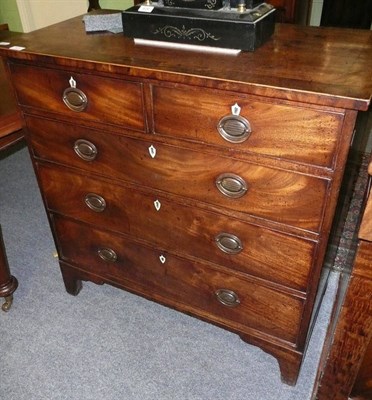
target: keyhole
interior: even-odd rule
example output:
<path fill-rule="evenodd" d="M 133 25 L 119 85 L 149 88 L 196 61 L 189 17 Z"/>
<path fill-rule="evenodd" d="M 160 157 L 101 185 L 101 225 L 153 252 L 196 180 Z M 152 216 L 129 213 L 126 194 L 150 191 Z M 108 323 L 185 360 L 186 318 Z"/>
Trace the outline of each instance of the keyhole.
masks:
<path fill-rule="evenodd" d="M 159 200 L 155 200 L 154 203 L 155 208 L 158 212 L 160 210 L 161 206 L 161 204 Z"/>
<path fill-rule="evenodd" d="M 155 158 L 156 154 L 156 148 L 152 145 L 151 145 L 148 150 L 149 150 L 149 153 L 152 158 Z"/>

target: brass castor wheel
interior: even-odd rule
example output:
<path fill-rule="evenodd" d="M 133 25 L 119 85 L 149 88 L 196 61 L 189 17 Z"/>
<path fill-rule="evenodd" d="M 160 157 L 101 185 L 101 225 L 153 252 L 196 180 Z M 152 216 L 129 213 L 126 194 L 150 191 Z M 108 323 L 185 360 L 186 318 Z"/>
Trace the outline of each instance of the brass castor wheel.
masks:
<path fill-rule="evenodd" d="M 3 307 L 1 307 L 4 312 L 8 312 L 10 309 L 12 305 L 13 301 L 13 295 L 12 295 L 5 297 L 5 301 L 2 306 Z"/>

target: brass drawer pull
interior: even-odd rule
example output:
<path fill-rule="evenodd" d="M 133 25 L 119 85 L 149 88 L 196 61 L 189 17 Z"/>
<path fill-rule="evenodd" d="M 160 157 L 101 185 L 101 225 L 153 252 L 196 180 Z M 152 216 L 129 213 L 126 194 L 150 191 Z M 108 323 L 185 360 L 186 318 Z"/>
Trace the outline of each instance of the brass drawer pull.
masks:
<path fill-rule="evenodd" d="M 239 198 L 246 194 L 247 190 L 247 185 L 243 178 L 235 174 L 230 173 L 226 173 L 218 176 L 215 182 L 218 189 L 222 194 L 230 198 Z"/>
<path fill-rule="evenodd" d="M 116 262 L 117 260 L 117 255 L 115 251 L 109 248 L 101 248 L 98 250 L 98 254 L 101 259 L 107 262 Z"/>
<path fill-rule="evenodd" d="M 218 289 L 215 293 L 216 297 L 219 302 L 225 306 L 230 307 L 234 307 L 239 306 L 240 302 L 239 298 L 236 293 L 231 290 L 225 289 Z"/>
<path fill-rule="evenodd" d="M 243 246 L 241 240 L 236 236 L 232 234 L 228 233 L 220 233 L 220 234 L 216 236 L 215 240 L 218 248 L 222 251 L 228 254 L 236 254 L 240 253 L 243 249 Z"/>
<path fill-rule="evenodd" d="M 76 140 L 73 147 L 75 152 L 79 157 L 85 161 L 93 161 L 96 157 L 98 153 L 98 151 L 95 145 L 87 140 L 83 139 L 79 139 L 77 140 Z"/>
<path fill-rule="evenodd" d="M 84 92 L 77 88 L 76 87 L 76 81 L 71 77 L 69 81 L 70 87 L 65 89 L 62 97 L 63 101 L 68 108 L 73 111 L 78 112 L 84 111 L 87 106 L 88 102 L 87 97 Z"/>
<path fill-rule="evenodd" d="M 245 118 L 239 115 L 228 115 L 222 118 L 221 118 L 217 125 L 217 129 L 222 138 L 229 142 L 234 143 L 241 143 L 247 140 L 251 133 L 251 127 L 249 121 Z"/>
<path fill-rule="evenodd" d="M 97 194 L 93 193 L 88 193 L 84 198 L 85 204 L 92 210 L 96 212 L 102 212 L 104 211 L 106 207 L 106 203 L 105 199 L 101 196 Z"/>

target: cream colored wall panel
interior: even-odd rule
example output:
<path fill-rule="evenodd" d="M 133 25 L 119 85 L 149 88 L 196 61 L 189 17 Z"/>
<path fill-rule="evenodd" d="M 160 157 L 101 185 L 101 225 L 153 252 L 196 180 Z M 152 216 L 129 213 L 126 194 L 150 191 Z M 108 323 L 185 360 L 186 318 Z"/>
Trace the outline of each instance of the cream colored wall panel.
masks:
<path fill-rule="evenodd" d="M 84 13 L 87 11 L 88 4 L 88 0 L 17 0 L 17 3 L 24 32 L 28 32 L 65 20 Z"/>
<path fill-rule="evenodd" d="M 309 25 L 314 26 L 320 26 L 322 12 L 323 6 L 323 0 L 313 0 L 311 14 L 310 22 Z"/>
<path fill-rule="evenodd" d="M 13 31 L 22 32 L 22 26 L 19 14 L 16 0 L 0 0 L 0 23 L 6 23 L 9 25 L 9 29 Z"/>

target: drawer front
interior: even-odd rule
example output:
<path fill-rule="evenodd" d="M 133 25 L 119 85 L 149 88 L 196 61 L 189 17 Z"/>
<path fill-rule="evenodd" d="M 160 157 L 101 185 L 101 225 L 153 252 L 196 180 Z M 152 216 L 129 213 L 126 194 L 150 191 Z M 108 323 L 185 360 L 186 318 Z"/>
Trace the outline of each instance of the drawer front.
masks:
<path fill-rule="evenodd" d="M 302 174 L 265 167 L 218 156 L 151 142 L 132 139 L 116 135 L 106 134 L 80 127 L 49 121 L 26 117 L 35 156 L 104 175 L 118 178 L 141 185 L 201 201 L 220 207 L 249 214 L 281 223 L 309 230 L 319 231 L 328 184 L 326 180 Z M 82 140 L 86 142 L 80 151 L 85 152 L 86 143 L 95 148 L 93 160 L 86 160 L 76 154 L 76 144 Z"/>
<path fill-rule="evenodd" d="M 338 137 L 343 121 L 343 114 L 296 106 L 266 102 L 252 98 L 205 90 L 200 91 L 153 86 L 154 129 L 156 133 L 174 137 L 180 137 L 221 146 L 227 146 L 238 151 L 247 151 L 258 154 L 327 167 L 332 167 Z M 236 104 L 241 108 L 239 112 L 231 108 Z"/>
<path fill-rule="evenodd" d="M 46 204 L 49 210 L 89 223 L 127 234 L 142 239 L 173 252 L 190 255 L 302 291 L 306 291 L 309 273 L 311 269 L 315 243 L 242 222 L 237 219 L 180 204 L 150 192 L 133 190 L 133 188 L 115 185 L 74 173 L 38 165 L 39 180 L 46 199 Z"/>
<path fill-rule="evenodd" d="M 123 237 L 94 229 L 66 219 L 55 217 L 54 222 L 57 234 L 57 240 L 61 258 L 65 261 L 79 264 L 79 266 L 106 279 L 111 280 L 148 297 L 207 318 L 231 328 L 237 328 L 243 332 L 248 328 L 252 328 L 292 343 L 296 343 L 304 301 L 259 285 L 246 279 L 236 277 L 199 263 L 193 263 L 164 252 L 137 244 Z"/>
<path fill-rule="evenodd" d="M 117 79 L 80 74 L 73 72 L 61 71 L 45 68 L 30 67 L 25 65 L 11 64 L 11 69 L 18 100 L 21 105 L 48 111 L 74 118 L 117 125 L 142 131 L 145 130 L 142 85 Z"/>

